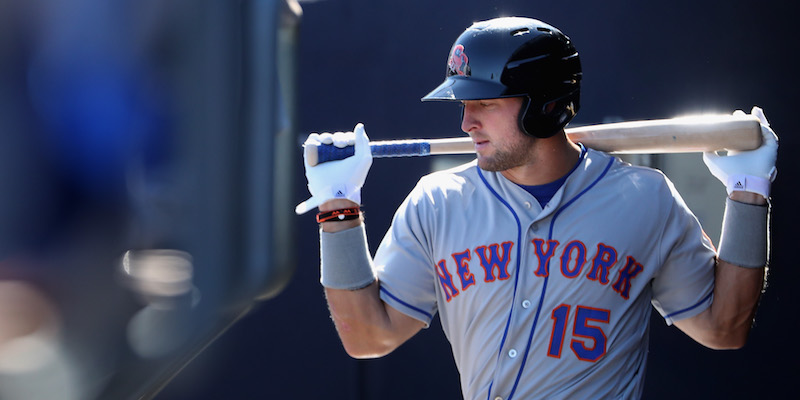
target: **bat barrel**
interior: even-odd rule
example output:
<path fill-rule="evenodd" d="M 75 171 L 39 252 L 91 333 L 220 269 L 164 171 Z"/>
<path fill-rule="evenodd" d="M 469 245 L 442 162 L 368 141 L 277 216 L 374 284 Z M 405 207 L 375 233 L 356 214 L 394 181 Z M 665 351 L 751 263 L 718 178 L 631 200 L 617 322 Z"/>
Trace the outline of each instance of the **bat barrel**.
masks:
<path fill-rule="evenodd" d="M 679 117 L 663 120 L 655 120 L 633 121 L 582 127 L 573 129 L 567 129 L 567 135 L 573 142 L 581 142 L 592 149 L 618 154 L 651 154 L 697 152 L 723 150 L 751 150 L 760 146 L 761 142 L 760 122 L 757 118 L 749 115 L 738 116 L 734 115 L 707 115 L 703 116 Z"/>

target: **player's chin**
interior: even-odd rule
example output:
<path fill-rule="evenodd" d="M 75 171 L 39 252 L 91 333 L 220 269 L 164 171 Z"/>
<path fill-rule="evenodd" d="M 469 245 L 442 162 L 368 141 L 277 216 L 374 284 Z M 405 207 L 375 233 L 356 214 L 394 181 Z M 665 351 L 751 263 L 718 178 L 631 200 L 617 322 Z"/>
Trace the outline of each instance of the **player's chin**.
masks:
<path fill-rule="evenodd" d="M 479 168 L 486 171 L 497 172 L 503 170 L 503 169 L 495 159 L 491 157 L 484 156 L 478 155 L 477 158 L 477 164 Z"/>

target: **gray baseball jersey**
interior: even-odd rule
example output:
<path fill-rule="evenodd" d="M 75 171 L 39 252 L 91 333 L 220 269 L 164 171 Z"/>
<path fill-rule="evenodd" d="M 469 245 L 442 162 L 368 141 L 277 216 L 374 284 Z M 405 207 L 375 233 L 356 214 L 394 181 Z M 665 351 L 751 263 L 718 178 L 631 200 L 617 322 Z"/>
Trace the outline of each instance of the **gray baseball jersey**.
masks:
<path fill-rule="evenodd" d="M 668 323 L 703 312 L 712 302 L 715 248 L 666 176 L 654 169 L 634 166 L 600 152 L 587 150 L 579 164 L 543 210 L 530 194 L 498 173 L 479 170 L 475 162 L 423 177 L 400 207 L 373 260 L 380 282 L 382 299 L 396 309 L 427 324 L 438 313 L 459 370 L 464 399 L 599 398 L 636 398 L 641 396 L 647 355 L 649 318 L 652 304 Z"/>

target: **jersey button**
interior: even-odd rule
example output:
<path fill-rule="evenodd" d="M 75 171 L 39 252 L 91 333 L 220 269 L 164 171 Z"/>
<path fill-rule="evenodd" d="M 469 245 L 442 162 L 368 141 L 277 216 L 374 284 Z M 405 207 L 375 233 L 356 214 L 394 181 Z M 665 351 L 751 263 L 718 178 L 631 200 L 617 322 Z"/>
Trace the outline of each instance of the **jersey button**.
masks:
<path fill-rule="evenodd" d="M 530 209 L 532 205 L 531 202 L 526 201 L 525 203 L 524 201 L 524 204 L 525 208 Z"/>
<path fill-rule="evenodd" d="M 510 358 L 515 358 L 517 355 L 517 351 L 514 349 L 510 349 L 512 350 L 509 350 L 508 354 Z"/>
<path fill-rule="evenodd" d="M 530 307 L 531 306 L 531 302 L 528 300 L 524 300 L 522 303 L 522 307 L 526 309 Z"/>
<path fill-rule="evenodd" d="M 493 399 L 495 400 L 503 400 L 503 398 L 499 396 L 498 396 Z"/>

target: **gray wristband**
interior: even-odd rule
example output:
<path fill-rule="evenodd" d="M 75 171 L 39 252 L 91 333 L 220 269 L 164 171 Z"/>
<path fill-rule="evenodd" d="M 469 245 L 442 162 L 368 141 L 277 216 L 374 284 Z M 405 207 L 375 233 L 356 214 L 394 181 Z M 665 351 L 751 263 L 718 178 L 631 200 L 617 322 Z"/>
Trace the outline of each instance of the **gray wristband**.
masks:
<path fill-rule="evenodd" d="M 320 231 L 320 247 L 321 251 L 320 280 L 321 284 L 327 288 L 353 290 L 364 288 L 376 280 L 372 268 L 372 262 L 368 249 L 365 228 L 362 224 L 357 227 L 334 233 Z"/>
<path fill-rule="evenodd" d="M 766 265 L 768 257 L 768 221 L 769 207 L 737 202 L 728 198 L 726 204 L 718 253 L 718 258 L 727 262 L 746 268 L 760 268 Z"/>

